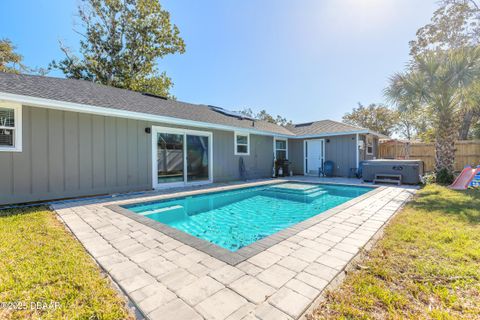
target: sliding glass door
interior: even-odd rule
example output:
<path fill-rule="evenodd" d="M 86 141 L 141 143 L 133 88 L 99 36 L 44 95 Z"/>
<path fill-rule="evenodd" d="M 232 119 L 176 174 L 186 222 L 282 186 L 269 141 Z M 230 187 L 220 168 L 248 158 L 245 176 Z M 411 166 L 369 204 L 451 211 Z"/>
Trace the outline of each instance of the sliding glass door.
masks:
<path fill-rule="evenodd" d="M 158 188 L 191 184 L 207 183 L 212 181 L 211 172 L 211 166 L 212 148 L 211 144 L 212 134 L 209 132 L 197 131 L 169 128 L 153 127 L 152 134 L 153 141 L 152 146 L 154 158 L 153 161 L 153 187 Z"/>

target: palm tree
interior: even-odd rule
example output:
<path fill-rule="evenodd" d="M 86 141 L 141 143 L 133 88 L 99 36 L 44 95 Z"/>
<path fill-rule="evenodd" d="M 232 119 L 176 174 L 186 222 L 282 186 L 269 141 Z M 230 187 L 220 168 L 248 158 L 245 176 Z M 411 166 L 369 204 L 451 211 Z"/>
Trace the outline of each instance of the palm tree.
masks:
<path fill-rule="evenodd" d="M 406 101 L 415 101 L 414 105 L 426 109 L 432 120 L 435 130 L 435 172 L 446 171 L 449 175 L 453 174 L 455 159 L 455 142 L 457 138 L 461 114 L 469 104 L 463 103 L 469 90 L 480 78 L 480 48 L 466 48 L 457 50 L 429 52 L 416 58 L 407 68 L 405 72 L 395 74 L 389 79 L 390 84 L 384 91 L 386 98 L 400 107 Z"/>

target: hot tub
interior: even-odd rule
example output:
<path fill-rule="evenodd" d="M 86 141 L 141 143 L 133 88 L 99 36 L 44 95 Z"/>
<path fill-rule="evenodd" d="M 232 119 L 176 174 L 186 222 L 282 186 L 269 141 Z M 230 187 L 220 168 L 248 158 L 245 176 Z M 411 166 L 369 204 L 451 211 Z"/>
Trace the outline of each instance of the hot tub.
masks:
<path fill-rule="evenodd" d="M 379 159 L 377 160 L 372 160 L 362 161 L 362 177 L 364 181 L 370 182 L 374 180 L 376 174 L 383 174 L 402 175 L 402 183 L 409 184 L 420 184 L 420 178 L 424 173 L 424 166 L 423 161 L 419 160 L 399 160 Z"/>

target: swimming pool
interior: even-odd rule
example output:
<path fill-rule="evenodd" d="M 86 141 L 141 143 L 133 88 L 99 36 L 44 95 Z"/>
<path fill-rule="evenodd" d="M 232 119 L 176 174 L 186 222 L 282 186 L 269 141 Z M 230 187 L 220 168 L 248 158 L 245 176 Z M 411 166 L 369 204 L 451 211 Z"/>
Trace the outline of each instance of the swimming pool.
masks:
<path fill-rule="evenodd" d="M 365 187 L 286 182 L 278 184 L 238 189 L 145 203 L 123 205 L 122 207 L 135 213 L 149 218 L 196 237 L 217 245 L 230 251 L 234 252 L 257 241 L 323 212 L 372 190 L 371 188 Z"/>

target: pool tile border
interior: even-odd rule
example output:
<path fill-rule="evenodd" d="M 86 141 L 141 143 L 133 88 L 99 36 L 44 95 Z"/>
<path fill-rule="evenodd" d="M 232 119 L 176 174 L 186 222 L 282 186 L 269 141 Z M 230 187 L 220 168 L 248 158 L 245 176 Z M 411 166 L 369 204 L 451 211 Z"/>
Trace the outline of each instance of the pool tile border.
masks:
<path fill-rule="evenodd" d="M 235 266 L 275 245 L 344 210 L 367 198 L 386 189 L 385 186 L 359 186 L 357 187 L 371 188 L 372 190 L 364 194 L 328 210 L 280 231 L 233 252 L 214 244 L 159 222 L 133 212 L 117 204 L 107 205 L 105 207 L 113 211 L 158 231 L 172 238 L 207 254 L 215 258 L 232 266 Z M 169 195 L 157 200 L 166 200 L 180 197 L 233 190 L 247 188 L 243 185 L 237 185 L 224 190 L 215 189 L 202 192 L 197 191 L 192 193 L 188 192 L 184 195 Z M 308 182 L 300 180 L 288 180 L 288 182 L 295 182 L 315 184 L 322 184 L 333 185 L 330 183 L 320 183 Z M 286 182 L 285 180 L 281 180 L 273 183 L 259 184 L 255 186 L 273 184 Z M 139 202 L 128 201 L 129 204 L 156 201 L 151 199 L 148 201 L 137 201 Z M 333 184 L 340 185 L 353 186 L 345 184 Z"/>

